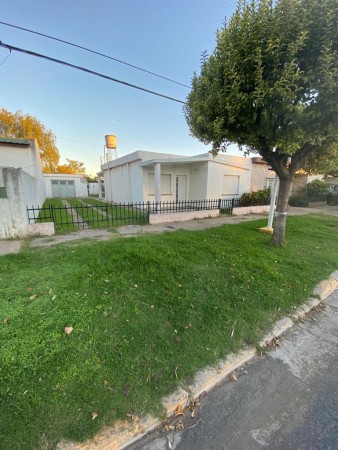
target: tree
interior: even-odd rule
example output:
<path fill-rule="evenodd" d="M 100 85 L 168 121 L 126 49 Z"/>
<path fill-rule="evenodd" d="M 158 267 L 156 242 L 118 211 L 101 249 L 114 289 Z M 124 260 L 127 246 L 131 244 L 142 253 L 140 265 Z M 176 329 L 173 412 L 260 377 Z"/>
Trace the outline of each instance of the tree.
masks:
<path fill-rule="evenodd" d="M 338 177 L 338 146 L 333 148 L 328 152 L 316 152 L 309 156 L 306 160 L 304 168 L 307 173 L 314 174 L 320 174 L 328 176 Z"/>
<path fill-rule="evenodd" d="M 84 174 L 86 173 L 86 169 L 83 162 L 75 161 L 77 160 L 66 159 L 67 163 L 68 164 L 59 165 L 57 166 L 56 171 L 57 173 L 68 174 Z"/>
<path fill-rule="evenodd" d="M 86 179 L 88 183 L 97 183 L 98 180 L 97 175 L 96 175 L 88 174 L 90 175 L 86 175 Z"/>
<path fill-rule="evenodd" d="M 36 118 L 28 114 L 24 114 L 20 111 L 13 113 L 9 112 L 4 108 L 0 108 L 0 136 L 6 138 L 36 139 L 41 153 L 40 154 L 43 172 L 48 173 L 54 173 L 59 161 L 60 157 L 55 140 L 55 136 L 50 129 L 48 129 Z"/>
<path fill-rule="evenodd" d="M 212 144 L 214 153 L 224 150 L 231 143 L 237 143 L 245 153 L 259 153 L 278 175 L 280 182 L 275 224 L 271 243 L 282 245 L 285 241 L 286 212 L 292 183 L 296 171 L 303 167 L 312 156 L 329 155 L 337 149 L 338 135 L 338 12 L 336 0 L 257 0 L 250 3 L 240 1 L 236 11 L 229 22 L 218 32 L 216 48 L 211 56 L 202 61 L 200 74 L 193 74 L 192 87 L 185 106 L 185 115 L 192 134 L 206 144 Z"/>

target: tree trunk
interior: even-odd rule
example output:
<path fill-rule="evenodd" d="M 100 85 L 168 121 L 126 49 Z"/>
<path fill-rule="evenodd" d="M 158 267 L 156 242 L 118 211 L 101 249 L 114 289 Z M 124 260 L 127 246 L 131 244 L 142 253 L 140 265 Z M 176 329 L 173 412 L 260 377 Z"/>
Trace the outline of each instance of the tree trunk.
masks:
<path fill-rule="evenodd" d="M 284 245 L 285 243 L 286 215 L 287 217 L 288 202 L 292 186 L 293 176 L 289 175 L 290 176 L 282 177 L 280 179 L 279 190 L 275 215 L 274 229 L 271 241 L 271 245 Z"/>

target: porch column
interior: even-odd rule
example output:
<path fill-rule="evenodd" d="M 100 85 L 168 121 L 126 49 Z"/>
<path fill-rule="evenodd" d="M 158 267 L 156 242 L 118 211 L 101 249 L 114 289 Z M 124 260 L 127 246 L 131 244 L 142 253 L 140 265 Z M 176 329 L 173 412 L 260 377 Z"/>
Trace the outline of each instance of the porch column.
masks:
<path fill-rule="evenodd" d="M 99 176 L 97 177 L 98 181 L 98 189 L 99 199 L 102 199 L 102 192 L 101 177 Z"/>
<path fill-rule="evenodd" d="M 154 172 L 154 186 L 155 198 L 155 202 L 160 202 L 161 200 L 161 164 L 159 163 L 155 163 Z"/>

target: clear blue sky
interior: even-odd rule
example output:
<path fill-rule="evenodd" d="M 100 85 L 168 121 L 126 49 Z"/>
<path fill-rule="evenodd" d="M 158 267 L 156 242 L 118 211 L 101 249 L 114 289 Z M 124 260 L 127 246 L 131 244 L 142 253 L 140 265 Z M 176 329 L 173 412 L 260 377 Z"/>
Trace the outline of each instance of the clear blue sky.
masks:
<path fill-rule="evenodd" d="M 0 106 L 12 112 L 19 110 L 35 116 L 56 134 L 58 147 L 63 161 L 67 158 L 83 161 L 89 173 L 96 173 L 99 169 L 99 156 L 103 154 L 104 134 L 117 134 L 118 157 L 137 150 L 146 150 L 190 155 L 205 152 L 208 148 L 189 135 L 181 104 L 150 95 L 106 80 L 29 56 L 13 52 L 0 67 Z M 210 53 L 214 50 L 216 30 L 222 26 L 224 18 L 231 16 L 235 8 L 235 0 L 96 0 L 60 0 L 56 1 L 36 0 L 1 0 L 0 20 L 47 34 L 85 46 L 189 85 L 193 72 L 199 69 L 200 54 L 204 49 Z M 176 98 L 185 100 L 189 89 L 168 82 L 120 64 L 50 40 L 0 25 L 0 40 L 5 43 L 49 55 Z M 60 138 L 65 138 L 99 144 L 95 146 L 73 142 Z M 0 64 L 8 54 L 8 50 L 0 48 Z"/>

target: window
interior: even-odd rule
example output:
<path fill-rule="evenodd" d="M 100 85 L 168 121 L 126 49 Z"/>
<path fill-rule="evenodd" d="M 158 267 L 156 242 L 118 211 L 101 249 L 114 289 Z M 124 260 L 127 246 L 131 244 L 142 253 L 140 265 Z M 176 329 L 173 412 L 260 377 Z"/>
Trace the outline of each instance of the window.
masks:
<path fill-rule="evenodd" d="M 74 180 L 71 180 L 67 182 L 69 186 L 70 185 L 74 185 Z"/>
<path fill-rule="evenodd" d="M 171 195 L 171 174 L 161 174 L 161 195 Z M 154 190 L 154 173 L 148 173 L 148 194 L 150 195 L 154 195 L 155 191 Z"/>
<path fill-rule="evenodd" d="M 56 180 L 52 180 L 51 183 L 53 185 L 58 185 L 58 181 Z"/>
<path fill-rule="evenodd" d="M 60 181 L 60 183 L 59 181 L 60 185 L 66 185 L 66 181 Z"/>
<path fill-rule="evenodd" d="M 274 181 L 274 178 L 266 178 L 266 186 L 264 186 L 268 189 L 271 189 Z"/>
<path fill-rule="evenodd" d="M 238 195 L 239 191 L 239 183 L 240 177 L 238 176 L 228 175 L 224 175 L 223 178 L 223 188 L 222 195 Z"/>
<path fill-rule="evenodd" d="M 6 187 L 0 187 L 0 198 L 7 198 L 7 196 Z"/>

